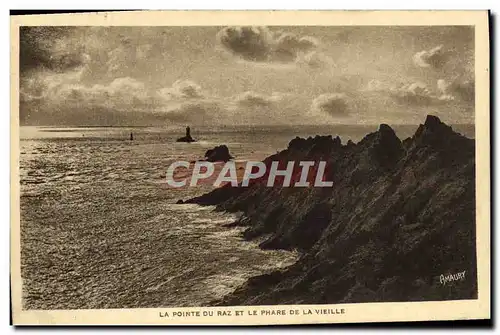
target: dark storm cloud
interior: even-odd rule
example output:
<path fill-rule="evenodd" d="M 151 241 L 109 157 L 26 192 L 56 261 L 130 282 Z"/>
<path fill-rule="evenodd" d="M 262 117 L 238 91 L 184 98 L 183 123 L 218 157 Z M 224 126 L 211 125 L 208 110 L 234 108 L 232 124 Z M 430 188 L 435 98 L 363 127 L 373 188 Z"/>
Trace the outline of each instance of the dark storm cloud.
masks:
<path fill-rule="evenodd" d="M 237 55 L 238 55 L 247 60 L 254 61 L 267 61 L 271 50 L 272 36 L 268 29 L 264 27 L 226 27 L 219 32 L 217 36 L 220 43 L 223 47 Z"/>
<path fill-rule="evenodd" d="M 225 27 L 217 35 L 217 39 L 220 45 L 232 53 L 248 61 L 261 62 L 291 62 L 295 61 L 300 53 L 306 53 L 314 50 L 318 47 L 319 43 L 315 38 L 308 36 L 297 36 L 293 34 L 278 31 L 274 32 L 265 27 Z"/>
<path fill-rule="evenodd" d="M 20 30 L 20 70 L 21 74 L 34 69 L 42 69 L 60 72 L 77 68 L 85 64 L 87 56 L 83 53 L 83 47 L 70 50 L 57 50 L 58 43 L 62 43 L 63 39 L 71 33 L 76 28 L 70 27 L 53 27 L 49 26 L 39 27 L 31 27 L 23 26 Z"/>

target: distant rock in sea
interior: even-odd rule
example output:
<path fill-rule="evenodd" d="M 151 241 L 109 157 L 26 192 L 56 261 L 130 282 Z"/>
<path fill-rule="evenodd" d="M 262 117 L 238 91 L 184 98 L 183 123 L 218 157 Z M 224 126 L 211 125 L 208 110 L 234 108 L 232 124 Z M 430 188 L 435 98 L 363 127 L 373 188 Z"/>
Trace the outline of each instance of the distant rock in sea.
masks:
<path fill-rule="evenodd" d="M 213 162 L 221 161 L 226 162 L 232 159 L 233 158 L 229 152 L 228 146 L 224 145 L 219 145 L 212 149 L 207 150 L 205 154 L 206 161 Z"/>
<path fill-rule="evenodd" d="M 186 127 L 186 135 L 177 139 L 176 141 L 179 142 L 188 142 L 186 143 L 196 142 L 196 140 L 191 137 L 190 130 L 190 126 Z"/>

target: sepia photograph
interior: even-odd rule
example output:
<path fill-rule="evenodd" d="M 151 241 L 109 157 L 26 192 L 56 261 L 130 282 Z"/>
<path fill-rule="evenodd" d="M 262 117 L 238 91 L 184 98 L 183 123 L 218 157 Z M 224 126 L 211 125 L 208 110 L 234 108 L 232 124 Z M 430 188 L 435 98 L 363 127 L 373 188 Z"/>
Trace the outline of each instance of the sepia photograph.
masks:
<path fill-rule="evenodd" d="M 12 211 L 12 283 L 15 324 L 45 324 L 96 323 L 129 323 L 126 319 L 157 324 L 275 324 L 470 319 L 489 318 L 489 210 L 489 61 L 487 12 L 315 12 L 298 13 L 260 12 L 138 12 L 122 13 L 44 15 L 12 18 L 12 100 Z"/>

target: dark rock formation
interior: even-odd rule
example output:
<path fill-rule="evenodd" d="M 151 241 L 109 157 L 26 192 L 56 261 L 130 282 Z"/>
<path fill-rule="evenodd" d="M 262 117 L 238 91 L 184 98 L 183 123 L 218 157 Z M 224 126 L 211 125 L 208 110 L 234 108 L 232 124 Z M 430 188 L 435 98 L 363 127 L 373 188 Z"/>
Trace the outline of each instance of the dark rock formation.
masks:
<path fill-rule="evenodd" d="M 186 135 L 177 139 L 176 141 L 179 142 L 188 142 L 186 143 L 196 142 L 196 140 L 191 137 L 190 130 L 190 126 L 186 127 Z"/>
<path fill-rule="evenodd" d="M 229 151 L 228 147 L 225 145 L 219 145 L 212 149 L 207 150 L 205 154 L 205 157 L 207 161 L 212 162 L 221 161 L 226 162 L 233 158 L 230 154 Z"/>
<path fill-rule="evenodd" d="M 244 213 L 243 218 L 231 226 L 246 226 L 245 239 L 268 236 L 261 244 L 261 248 L 298 249 L 302 255 L 295 264 L 283 270 L 256 277 L 216 304 L 226 305 L 293 304 L 313 304 L 353 302 L 400 301 L 420 301 L 454 299 L 472 299 L 477 297 L 475 230 L 475 152 L 474 141 L 456 133 L 436 117 L 430 115 L 412 137 L 402 143 L 388 125 L 381 125 L 378 131 L 367 135 L 358 143 L 341 144 L 340 139 L 327 136 L 293 139 L 286 149 L 263 160 L 268 165 L 273 161 L 326 160 L 329 168 L 326 173 L 333 186 L 329 188 L 293 188 L 267 187 L 257 180 L 245 188 L 226 186 L 199 197 L 186 201 L 203 205 L 217 205 L 218 210 Z M 440 282 L 440 275 L 453 274 L 462 271 L 467 271 L 464 279 L 445 286 Z"/>

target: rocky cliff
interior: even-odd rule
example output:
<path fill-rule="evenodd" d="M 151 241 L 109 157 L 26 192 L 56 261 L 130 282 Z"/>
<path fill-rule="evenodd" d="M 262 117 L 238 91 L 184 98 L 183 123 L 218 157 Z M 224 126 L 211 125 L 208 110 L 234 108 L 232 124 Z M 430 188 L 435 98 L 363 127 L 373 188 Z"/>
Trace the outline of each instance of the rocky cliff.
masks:
<path fill-rule="evenodd" d="M 466 299 L 477 298 L 475 239 L 475 142 L 455 132 L 436 117 L 429 116 L 412 137 L 401 141 L 388 125 L 381 125 L 378 131 L 367 135 L 358 143 L 349 142 L 343 146 L 339 137 L 323 136 L 293 139 L 285 150 L 265 159 L 266 165 L 273 161 L 327 161 L 326 179 L 334 182 L 332 187 L 321 188 L 313 187 L 300 188 L 268 187 L 257 180 L 246 188 L 225 186 L 188 202 L 204 205 L 217 205 L 218 210 L 245 213 L 234 225 L 246 226 L 245 239 L 264 238 L 261 248 L 298 249 L 301 253 L 300 259 L 287 269 L 252 278 L 244 285 L 216 304 L 223 305 L 294 304 L 320 304 L 324 303 Z M 444 283 L 441 277 L 465 271 L 465 275 L 458 280 Z"/>

